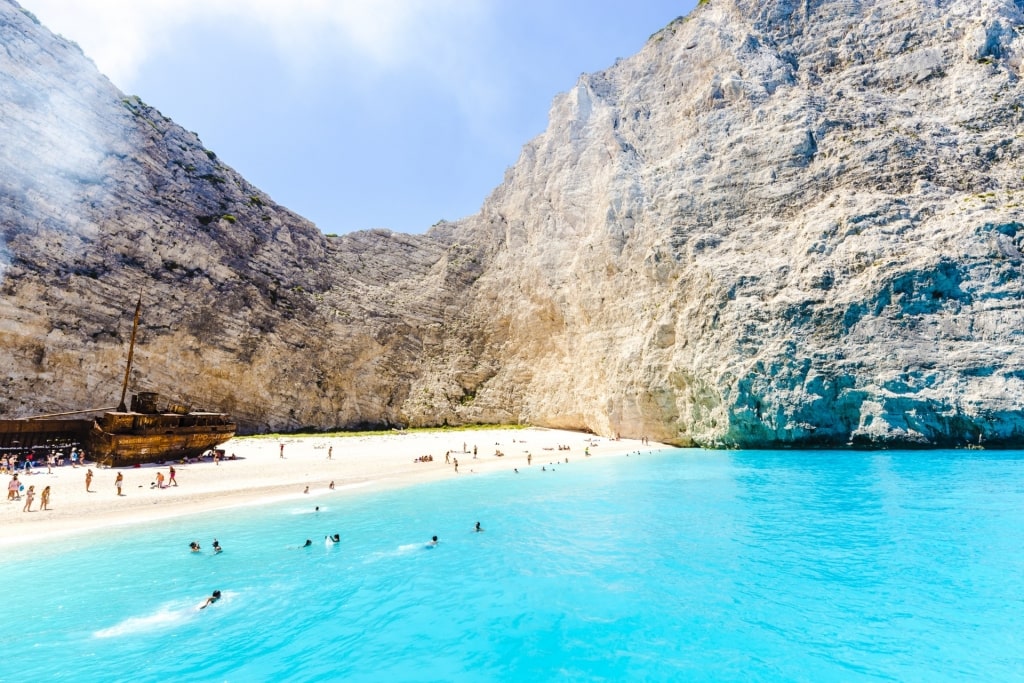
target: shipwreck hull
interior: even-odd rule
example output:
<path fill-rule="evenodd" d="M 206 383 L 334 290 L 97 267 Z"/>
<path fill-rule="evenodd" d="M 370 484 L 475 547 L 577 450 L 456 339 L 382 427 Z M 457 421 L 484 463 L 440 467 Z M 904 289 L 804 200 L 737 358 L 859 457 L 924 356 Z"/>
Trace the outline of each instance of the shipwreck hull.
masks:
<path fill-rule="evenodd" d="M 88 435 L 86 449 L 90 458 L 101 464 L 111 467 L 121 467 L 195 457 L 234 436 L 237 427 L 225 415 L 217 413 L 167 414 L 107 413 L 97 421 Z"/>
<path fill-rule="evenodd" d="M 54 450 L 82 445 L 93 424 L 93 420 L 59 419 L 19 419 L 15 420 L 0 420 L 0 451 Z"/>

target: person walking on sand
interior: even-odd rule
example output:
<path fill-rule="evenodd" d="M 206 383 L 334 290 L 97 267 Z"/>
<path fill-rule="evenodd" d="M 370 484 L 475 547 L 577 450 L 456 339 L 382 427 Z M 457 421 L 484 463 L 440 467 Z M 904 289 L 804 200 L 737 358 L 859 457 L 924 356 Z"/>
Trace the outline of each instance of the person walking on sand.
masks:
<path fill-rule="evenodd" d="M 34 489 L 34 485 L 30 485 L 26 493 L 26 501 L 22 511 L 27 512 L 32 512 L 31 508 L 34 498 L 35 494 Z"/>
<path fill-rule="evenodd" d="M 48 484 L 41 492 L 40 503 L 41 507 L 40 508 L 41 511 L 48 510 L 49 501 L 50 497 L 51 488 Z"/>
<path fill-rule="evenodd" d="M 176 487 L 178 486 L 176 479 L 176 470 L 172 464 L 169 468 L 169 473 L 168 486 L 172 485 Z"/>
<path fill-rule="evenodd" d="M 14 474 L 8 486 L 8 501 L 16 500 L 18 496 L 19 488 L 21 485 L 18 479 L 18 475 Z"/>
<path fill-rule="evenodd" d="M 284 459 L 284 445 L 283 441 L 280 445 L 279 458 Z"/>
<path fill-rule="evenodd" d="M 329 446 L 328 450 L 327 459 L 330 460 L 332 459 L 333 447 L 334 446 Z"/>
<path fill-rule="evenodd" d="M 86 491 L 90 492 L 91 483 L 93 478 L 93 473 L 91 468 L 87 470 L 85 477 Z"/>
<path fill-rule="evenodd" d="M 119 472 L 115 480 L 115 485 L 118 496 L 122 496 L 123 473 Z"/>

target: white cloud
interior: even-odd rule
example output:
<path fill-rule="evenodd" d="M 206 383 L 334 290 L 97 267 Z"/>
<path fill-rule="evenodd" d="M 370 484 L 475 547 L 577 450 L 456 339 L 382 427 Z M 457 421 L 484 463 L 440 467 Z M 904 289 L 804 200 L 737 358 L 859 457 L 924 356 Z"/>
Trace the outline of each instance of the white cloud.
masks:
<path fill-rule="evenodd" d="M 88 0 L 21 0 L 24 7 L 36 14 L 45 26 L 78 43 L 104 73 L 122 89 L 131 90 L 135 76 L 146 61 L 189 41 L 184 37 L 195 24 L 222 27 L 224 31 L 250 30 L 265 38 L 281 62 L 302 67 L 347 56 L 366 62 L 370 67 L 387 69 L 419 64 L 425 53 L 436 54 L 446 63 L 457 44 L 452 35 L 464 37 L 471 34 L 473 26 L 485 18 L 487 4 L 480 0 L 262 0 Z"/>

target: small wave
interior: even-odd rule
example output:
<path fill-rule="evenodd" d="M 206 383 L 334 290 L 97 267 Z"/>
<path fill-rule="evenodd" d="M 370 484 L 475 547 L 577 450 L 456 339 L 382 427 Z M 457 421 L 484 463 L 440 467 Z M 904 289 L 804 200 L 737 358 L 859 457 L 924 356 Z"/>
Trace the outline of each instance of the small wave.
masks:
<path fill-rule="evenodd" d="M 172 606 L 163 606 L 155 613 L 138 617 L 130 617 L 111 627 L 95 631 L 93 635 L 96 638 L 111 638 L 156 630 L 183 623 L 194 618 L 195 607 L 187 607 L 180 604 Z"/>
<path fill-rule="evenodd" d="M 93 638 L 114 638 L 129 635 L 136 635 L 163 629 L 186 623 L 196 618 L 199 611 L 199 606 L 205 601 L 205 597 L 194 602 L 181 600 L 163 605 L 153 613 L 144 616 L 130 617 L 111 627 L 94 631 Z M 222 591 L 221 603 L 230 601 L 236 593 L 228 591 Z"/>
<path fill-rule="evenodd" d="M 334 491 L 347 490 L 356 489 L 368 486 L 374 483 L 373 479 L 365 481 L 350 483 L 336 486 Z"/>
<path fill-rule="evenodd" d="M 410 554 L 419 550 L 432 547 L 427 543 L 415 543 L 403 544 L 392 550 L 386 551 L 380 551 L 372 553 L 366 556 L 364 563 L 371 563 L 382 559 L 398 557 Z"/>
<path fill-rule="evenodd" d="M 319 513 L 328 511 L 325 506 L 318 506 L 313 508 L 306 508 L 292 509 L 289 514 L 296 515 L 319 514 Z"/>

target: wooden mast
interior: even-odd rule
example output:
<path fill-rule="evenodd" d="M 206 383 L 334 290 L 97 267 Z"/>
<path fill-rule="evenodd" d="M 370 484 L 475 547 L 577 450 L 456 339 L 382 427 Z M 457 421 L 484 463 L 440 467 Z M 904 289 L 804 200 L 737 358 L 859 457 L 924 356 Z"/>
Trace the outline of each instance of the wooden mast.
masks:
<path fill-rule="evenodd" d="M 130 344 L 126 370 L 123 383 L 121 396 L 119 404 L 117 408 L 117 412 L 126 412 L 125 398 L 132 364 L 136 335 L 140 317 L 141 303 L 141 293 L 140 293 L 134 315 L 133 326 L 130 340 Z"/>

